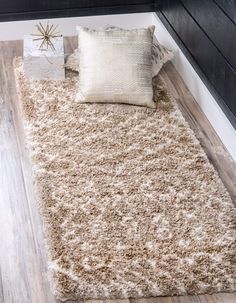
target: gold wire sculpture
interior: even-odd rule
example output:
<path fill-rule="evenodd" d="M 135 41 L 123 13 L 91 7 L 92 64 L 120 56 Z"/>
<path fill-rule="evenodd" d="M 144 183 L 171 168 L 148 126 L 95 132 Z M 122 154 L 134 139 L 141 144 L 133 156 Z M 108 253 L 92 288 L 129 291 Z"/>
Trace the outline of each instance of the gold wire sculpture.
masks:
<path fill-rule="evenodd" d="M 55 50 L 55 48 L 53 44 L 52 39 L 57 37 L 61 37 L 63 36 L 59 32 L 56 32 L 58 25 L 55 26 L 54 24 L 51 25 L 50 26 L 48 21 L 45 27 L 39 21 L 39 23 L 35 25 L 39 33 L 37 34 L 32 34 L 32 36 L 35 36 L 39 38 L 34 38 L 33 41 L 42 40 L 42 42 L 39 47 L 39 49 L 43 50 L 45 46 L 48 50 L 49 46 L 54 52 Z"/>

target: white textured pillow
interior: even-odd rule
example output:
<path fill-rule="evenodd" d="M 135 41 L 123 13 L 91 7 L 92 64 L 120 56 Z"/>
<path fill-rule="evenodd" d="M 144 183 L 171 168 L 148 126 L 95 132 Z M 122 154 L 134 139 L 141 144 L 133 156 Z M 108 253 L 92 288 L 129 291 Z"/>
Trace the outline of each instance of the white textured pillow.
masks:
<path fill-rule="evenodd" d="M 102 29 L 94 30 L 77 26 L 79 42 L 79 76 L 78 91 L 75 99 L 80 102 L 95 102 L 124 103 L 150 107 L 155 108 L 156 104 L 153 100 L 152 75 L 152 48 L 154 27 L 130 30 L 120 29 Z"/>
<path fill-rule="evenodd" d="M 167 48 L 160 43 L 154 35 L 153 39 L 152 54 L 152 77 L 155 77 L 159 72 L 164 64 L 172 59 L 174 55 L 173 51 Z M 74 71 L 79 72 L 79 50 L 80 49 L 76 48 L 73 53 L 69 55 L 66 62 L 65 67 Z M 106 30 L 111 28 L 112 27 L 107 27 Z"/>

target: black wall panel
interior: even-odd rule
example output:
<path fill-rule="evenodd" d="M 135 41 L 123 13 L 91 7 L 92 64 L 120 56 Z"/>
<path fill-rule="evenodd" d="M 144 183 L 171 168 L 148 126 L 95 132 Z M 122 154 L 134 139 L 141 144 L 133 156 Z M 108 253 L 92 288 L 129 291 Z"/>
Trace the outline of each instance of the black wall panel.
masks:
<path fill-rule="evenodd" d="M 199 2 L 190 0 L 181 0 L 183 5 L 191 16 L 202 29 L 209 38 L 214 44 L 219 51 L 233 68 L 236 71 L 236 33 L 235 31 L 236 27 L 234 23 L 225 15 L 221 8 L 219 8 L 215 2 L 207 0 L 203 0 Z"/>
<path fill-rule="evenodd" d="M 214 96 L 234 126 L 236 127 L 236 25 L 214 0 L 204 0 L 200 1 L 188 0 L 164 0 L 158 1 L 160 9 L 156 12 L 184 52 Z M 225 1 L 217 1 L 222 3 Z"/>
<path fill-rule="evenodd" d="M 120 13 L 143 12 L 154 11 L 154 0 L 2 0 L 0 3 L 0 21 L 23 20 L 27 19 L 46 18 L 50 18 L 76 16 L 106 14 Z"/>
<path fill-rule="evenodd" d="M 230 19 L 235 23 L 236 23 L 236 1 L 234 0 L 214 0 L 214 1 L 222 10 L 225 14 L 227 14 Z"/>
<path fill-rule="evenodd" d="M 0 10 L 2 13 L 21 12 L 33 11 L 42 10 L 42 11 L 47 10 L 73 8 L 84 8 L 97 7 L 112 6 L 123 5 L 130 4 L 128 5 L 148 4 L 152 2 L 148 0 L 112 0 L 114 1 L 106 0 L 94 0 L 96 1 L 88 0 L 58 0 L 54 1 L 42 0 L 38 1 L 34 0 L 13 0 L 9 1 L 0 1 Z"/>

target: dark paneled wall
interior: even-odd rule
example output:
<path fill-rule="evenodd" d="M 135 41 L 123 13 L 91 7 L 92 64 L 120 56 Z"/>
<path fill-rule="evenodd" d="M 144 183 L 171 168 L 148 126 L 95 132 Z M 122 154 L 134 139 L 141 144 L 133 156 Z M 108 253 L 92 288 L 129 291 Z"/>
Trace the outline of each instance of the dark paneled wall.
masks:
<path fill-rule="evenodd" d="M 210 0 L 203 0 L 199 1 L 189 0 L 163 0 L 158 2 L 158 15 L 189 59 L 224 111 L 234 126 L 236 127 L 236 25 L 234 21 L 236 16 L 236 1 Z"/>
<path fill-rule="evenodd" d="M 215 0 L 216 4 L 223 10 L 234 23 L 236 23 L 236 1 L 234 0 Z"/>
<path fill-rule="evenodd" d="M 0 0 L 0 21 L 23 20 L 27 19 L 46 18 L 66 17 L 90 15 L 109 14 L 121 13 L 144 12 L 154 11 L 154 0 Z"/>

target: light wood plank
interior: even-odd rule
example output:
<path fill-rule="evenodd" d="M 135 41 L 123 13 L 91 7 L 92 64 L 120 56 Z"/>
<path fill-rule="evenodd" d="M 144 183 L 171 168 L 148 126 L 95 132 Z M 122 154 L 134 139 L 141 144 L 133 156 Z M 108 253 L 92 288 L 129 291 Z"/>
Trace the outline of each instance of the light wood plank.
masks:
<path fill-rule="evenodd" d="M 215 301 L 212 302 L 221 303 L 235 303 L 236 301 L 236 297 L 235 293 L 217 293 L 219 294 L 215 294 L 211 296 L 213 297 Z M 211 301 L 210 303 L 212 303 Z"/>
<path fill-rule="evenodd" d="M 172 303 L 171 297 L 159 297 L 155 298 L 151 298 L 137 299 L 131 299 L 130 302 L 133 303 Z"/>
<path fill-rule="evenodd" d="M 208 295 L 208 294 L 206 295 L 199 295 L 200 301 L 202 303 L 216 303 L 216 300 L 214 296 L 212 295 Z"/>

